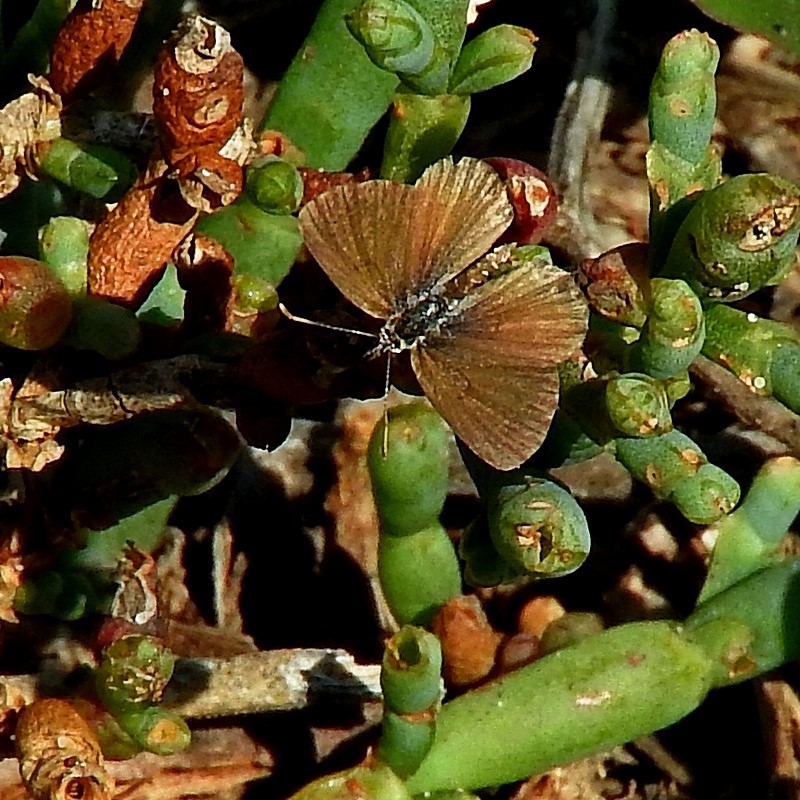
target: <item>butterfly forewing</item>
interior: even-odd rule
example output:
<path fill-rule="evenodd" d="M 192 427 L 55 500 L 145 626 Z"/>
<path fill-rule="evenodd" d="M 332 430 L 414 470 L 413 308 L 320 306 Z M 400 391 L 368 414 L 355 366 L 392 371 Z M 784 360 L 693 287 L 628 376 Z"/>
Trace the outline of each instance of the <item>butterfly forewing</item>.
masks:
<path fill-rule="evenodd" d="M 412 263 L 406 265 L 410 287 L 423 287 L 449 279 L 487 252 L 513 220 L 513 211 L 503 184 L 495 171 L 483 161 L 465 158 L 454 164 L 450 158 L 437 162 L 426 170 L 415 186 L 414 220 L 410 230 L 413 238 L 413 252 L 417 255 Z"/>
<path fill-rule="evenodd" d="M 299 214 L 300 229 L 305 243 L 312 255 L 341 292 L 358 307 L 375 317 L 386 318 L 395 307 L 397 299 L 407 291 L 408 277 L 405 272 L 408 263 L 418 257 L 412 250 L 412 226 L 415 203 L 412 187 L 386 181 L 371 181 L 340 186 L 325 192 L 307 204 Z"/>

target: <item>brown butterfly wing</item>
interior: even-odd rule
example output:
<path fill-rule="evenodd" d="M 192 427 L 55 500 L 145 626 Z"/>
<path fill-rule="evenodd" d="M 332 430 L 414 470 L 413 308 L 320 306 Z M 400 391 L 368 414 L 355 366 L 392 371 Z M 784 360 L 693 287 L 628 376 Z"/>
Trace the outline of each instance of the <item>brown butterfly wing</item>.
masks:
<path fill-rule="evenodd" d="M 304 206 L 299 215 L 300 230 L 306 245 L 313 256 L 343 295 L 364 311 L 378 318 L 387 318 L 408 286 L 407 265 L 417 258 L 411 247 L 412 239 L 411 228 L 414 219 L 416 204 L 413 187 L 386 181 L 345 184 L 328 190 Z"/>
<path fill-rule="evenodd" d="M 449 158 L 435 163 L 425 171 L 414 187 L 416 201 L 411 231 L 414 259 L 406 263 L 407 276 L 411 290 L 449 279 L 485 254 L 510 224 L 513 219 L 513 210 L 502 182 L 495 171 L 486 163 L 477 159 L 465 158 L 454 164 Z"/>
<path fill-rule="evenodd" d="M 525 265 L 474 290 L 461 301 L 453 317 L 447 321 L 438 335 L 430 337 L 412 352 L 412 364 L 426 395 L 468 447 L 490 465 L 503 470 L 515 468 L 530 456 L 543 442 L 558 402 L 557 364 L 579 348 L 587 329 L 587 308 L 569 275 L 554 267 Z"/>
<path fill-rule="evenodd" d="M 326 191 L 305 206 L 299 216 L 301 233 L 308 249 L 341 292 L 363 310 L 384 319 L 407 298 L 412 297 L 435 282 L 448 279 L 482 256 L 510 224 L 513 212 L 501 180 L 488 164 L 474 159 L 462 159 L 457 165 L 446 159 L 431 166 L 413 187 L 381 180 L 349 184 Z"/>

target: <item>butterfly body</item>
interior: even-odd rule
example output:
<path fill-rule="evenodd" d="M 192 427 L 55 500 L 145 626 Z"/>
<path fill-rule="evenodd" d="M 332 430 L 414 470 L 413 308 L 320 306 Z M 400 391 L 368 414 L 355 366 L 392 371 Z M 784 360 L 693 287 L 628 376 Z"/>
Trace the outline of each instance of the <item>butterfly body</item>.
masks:
<path fill-rule="evenodd" d="M 432 336 L 441 335 L 457 308 L 457 301 L 443 295 L 442 291 L 428 290 L 405 299 L 396 310 L 392 312 L 379 332 L 379 342 L 372 354 L 379 355 L 384 353 L 399 354 L 405 351 L 424 346 L 427 340 Z"/>
<path fill-rule="evenodd" d="M 412 367 L 427 397 L 461 438 L 480 457 L 500 470 L 516 467 L 539 448 L 558 402 L 557 365 L 580 347 L 587 327 L 587 308 L 569 274 L 548 264 L 515 260 L 512 246 L 505 245 L 486 253 L 512 221 L 513 212 L 502 182 L 487 163 L 465 158 L 456 164 L 448 159 L 432 165 L 414 187 L 380 180 L 336 187 L 311 201 L 300 213 L 300 226 L 307 247 L 340 291 L 362 310 L 384 322 L 371 355 L 395 354 L 410 350 Z"/>

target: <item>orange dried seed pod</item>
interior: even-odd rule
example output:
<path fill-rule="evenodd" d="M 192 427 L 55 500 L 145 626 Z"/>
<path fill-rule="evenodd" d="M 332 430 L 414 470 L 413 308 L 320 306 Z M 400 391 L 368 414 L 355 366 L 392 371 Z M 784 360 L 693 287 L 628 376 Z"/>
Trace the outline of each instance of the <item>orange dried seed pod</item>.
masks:
<path fill-rule="evenodd" d="M 133 308 L 141 302 L 150 290 L 177 246 L 192 229 L 196 216 L 195 210 L 189 207 L 175 190 L 174 183 L 165 177 L 166 165 L 153 163 L 138 184 L 130 189 L 118 204 L 96 227 L 90 239 L 90 250 L 88 260 L 88 285 L 90 294 Z"/>
<path fill-rule="evenodd" d="M 109 75 L 109 69 L 116 65 L 129 41 L 145 0 L 105 0 L 101 4 L 87 0 L 80 0 L 59 30 L 51 51 L 49 80 L 55 91 L 66 100 L 71 100 L 93 88 Z"/>
<path fill-rule="evenodd" d="M 242 122 L 244 93 L 243 79 L 244 67 L 242 58 L 231 45 L 230 34 L 218 24 L 199 16 L 192 16 L 185 21 L 160 53 L 155 68 L 153 92 L 153 113 L 162 135 L 162 144 L 167 161 L 173 164 L 198 147 L 211 144 L 221 149 Z"/>
<path fill-rule="evenodd" d="M 27 790 L 35 800 L 110 800 L 114 793 L 114 781 L 105 770 L 101 749 L 91 728 L 68 701 L 53 698 L 39 700 L 26 707 L 20 715 L 15 732 L 16 746 L 21 778 Z"/>

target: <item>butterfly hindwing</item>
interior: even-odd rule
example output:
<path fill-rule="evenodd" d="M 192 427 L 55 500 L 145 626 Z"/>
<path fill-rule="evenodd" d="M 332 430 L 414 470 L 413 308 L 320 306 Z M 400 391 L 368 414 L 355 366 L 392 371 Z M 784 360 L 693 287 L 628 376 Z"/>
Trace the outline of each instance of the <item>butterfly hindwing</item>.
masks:
<path fill-rule="evenodd" d="M 487 463 L 499 469 L 514 469 L 541 446 L 558 403 L 558 364 L 579 348 L 587 331 L 587 307 L 568 273 L 550 265 L 524 264 L 466 293 L 439 332 L 428 337 L 412 350 L 412 364 L 424 392 L 467 446 Z"/>
<path fill-rule="evenodd" d="M 556 369 L 538 370 L 494 360 L 487 356 L 455 346 L 441 349 L 421 349 L 412 351 L 412 365 L 425 394 L 461 440 L 480 458 L 497 469 L 506 470 L 516 468 L 542 444 L 557 405 L 559 384 Z"/>

